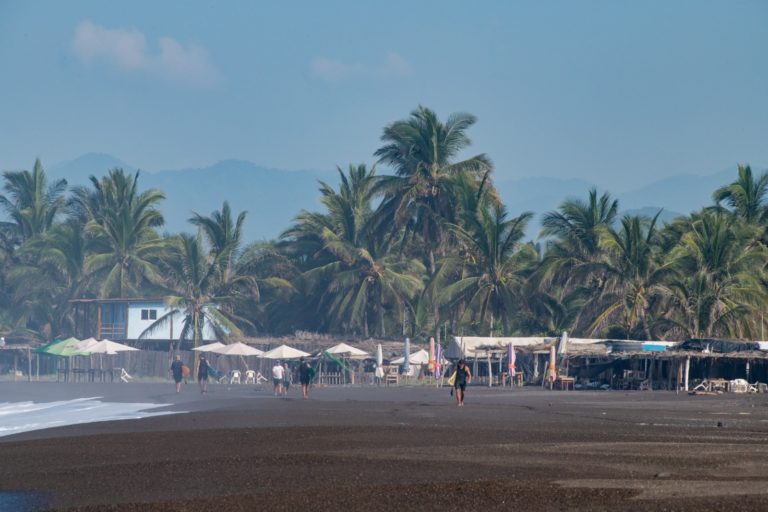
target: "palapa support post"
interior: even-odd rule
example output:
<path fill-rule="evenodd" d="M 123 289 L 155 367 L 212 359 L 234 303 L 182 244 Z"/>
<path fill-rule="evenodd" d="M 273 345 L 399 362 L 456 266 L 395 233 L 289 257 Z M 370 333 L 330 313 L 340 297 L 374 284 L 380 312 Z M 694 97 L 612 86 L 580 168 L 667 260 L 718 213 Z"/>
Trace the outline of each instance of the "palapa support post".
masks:
<path fill-rule="evenodd" d="M 684 378 L 684 389 L 687 393 L 689 390 L 689 383 L 690 361 L 690 357 L 689 355 L 686 359 L 685 363 Z"/>
<path fill-rule="evenodd" d="M 654 390 L 653 386 L 654 372 L 656 364 L 655 365 L 656 361 L 654 357 L 649 360 L 648 371 L 648 380 L 649 390 Z"/>

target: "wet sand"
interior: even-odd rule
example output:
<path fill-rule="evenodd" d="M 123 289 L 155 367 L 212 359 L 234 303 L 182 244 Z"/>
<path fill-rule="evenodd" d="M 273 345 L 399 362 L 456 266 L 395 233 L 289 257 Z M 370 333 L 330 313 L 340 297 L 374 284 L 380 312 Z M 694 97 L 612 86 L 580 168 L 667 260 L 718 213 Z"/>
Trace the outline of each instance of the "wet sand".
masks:
<path fill-rule="evenodd" d="M 447 388 L 420 387 L 315 389 L 310 400 L 304 402 L 294 388 L 288 398 L 275 398 L 268 388 L 212 386 L 210 394 L 202 396 L 190 385 L 178 396 L 169 384 L 60 385 L 45 383 L 0 383 L 0 401 L 52 400 L 101 395 L 105 400 L 165 403 L 168 410 L 191 412 L 169 416 L 63 427 L 0 438 L 0 490 L 38 492 L 50 510 L 369 510 L 552 510 L 765 510 L 768 506 L 768 395 L 687 396 L 664 392 L 551 392 L 538 389 L 506 390 L 470 387 L 465 408 L 457 408 Z"/>

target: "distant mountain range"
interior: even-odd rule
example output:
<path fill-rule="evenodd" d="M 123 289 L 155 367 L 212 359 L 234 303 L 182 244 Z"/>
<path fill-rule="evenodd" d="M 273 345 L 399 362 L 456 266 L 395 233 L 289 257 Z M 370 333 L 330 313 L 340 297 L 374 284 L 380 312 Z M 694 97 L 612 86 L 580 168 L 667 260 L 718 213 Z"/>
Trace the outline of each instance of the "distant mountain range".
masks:
<path fill-rule="evenodd" d="M 247 210 L 248 214 L 244 227 L 246 241 L 272 240 L 289 226 L 301 209 L 316 210 L 320 208 L 318 180 L 336 184 L 338 180 L 336 171 L 288 171 L 263 167 L 244 160 L 224 160 L 207 167 L 141 172 L 140 185 L 143 189 L 153 187 L 161 190 L 167 195 L 162 207 L 168 232 L 190 231 L 189 217 L 195 212 L 206 215 L 219 208 L 226 199 L 235 212 Z M 710 204 L 712 192 L 717 188 L 734 180 L 736 173 L 735 167 L 709 175 L 677 175 L 654 182 L 637 189 L 612 194 L 619 200 L 622 213 L 653 215 L 661 208 L 665 209 L 660 219 L 666 221 Z M 529 177 L 517 179 L 499 179 L 495 183 L 511 214 L 516 215 L 524 211 L 533 211 L 536 215 L 528 233 L 531 238 L 537 235 L 542 214 L 555 208 L 566 198 L 584 198 L 593 184 L 584 180 L 541 177 Z M 89 175 L 102 176 L 109 168 L 120 167 L 127 171 L 135 171 L 134 167 L 106 154 L 90 153 L 76 159 L 45 167 L 51 178 L 66 178 L 71 186 L 88 184 Z"/>

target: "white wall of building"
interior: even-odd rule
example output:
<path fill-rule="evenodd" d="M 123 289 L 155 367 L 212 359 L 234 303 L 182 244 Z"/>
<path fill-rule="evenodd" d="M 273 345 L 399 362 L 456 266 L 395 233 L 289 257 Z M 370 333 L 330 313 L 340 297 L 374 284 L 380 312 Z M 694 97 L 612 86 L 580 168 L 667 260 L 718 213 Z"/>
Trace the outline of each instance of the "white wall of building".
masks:
<path fill-rule="evenodd" d="M 139 339 L 142 333 L 158 319 L 169 313 L 170 309 L 166 304 L 158 302 L 137 303 L 129 304 L 127 314 L 127 339 Z M 173 316 L 173 320 L 162 327 L 157 329 L 151 334 L 144 337 L 143 339 L 150 340 L 158 340 L 179 339 L 184 323 L 184 315 L 180 313 Z M 213 329 L 206 325 L 203 331 L 203 341 L 215 341 L 216 339 Z M 154 311 L 155 319 L 142 319 L 142 310 L 149 312 Z M 192 334 L 186 339 L 192 339 Z"/>

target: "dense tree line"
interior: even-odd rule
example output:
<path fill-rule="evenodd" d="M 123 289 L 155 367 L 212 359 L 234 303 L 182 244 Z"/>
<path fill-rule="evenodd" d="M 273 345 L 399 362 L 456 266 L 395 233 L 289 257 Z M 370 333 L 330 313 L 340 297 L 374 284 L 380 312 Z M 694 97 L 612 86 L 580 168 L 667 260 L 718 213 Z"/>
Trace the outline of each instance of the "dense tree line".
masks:
<path fill-rule="evenodd" d="M 50 182 L 38 160 L 31 171 L 5 172 L 0 204 L 7 219 L 0 224 L 0 332 L 8 336 L 41 342 L 73 331 L 73 298 L 163 296 L 187 322 L 183 335 L 197 339 L 206 322 L 223 334 L 287 334 L 299 330 L 387 337 L 407 335 L 417 339 L 450 335 L 555 335 L 566 329 L 574 335 L 642 339 L 681 339 L 691 337 L 755 338 L 762 335 L 766 285 L 768 207 L 765 200 L 768 175 L 754 176 L 749 166 L 740 166 L 734 181 L 713 192 L 713 205 L 661 226 L 658 217 L 618 216 L 619 204 L 607 194 L 587 190 L 583 200 L 566 199 L 555 211 L 545 213 L 538 241 L 524 240 L 532 212 L 511 217 L 493 185 L 493 164 L 485 154 L 459 160 L 471 143 L 467 133 L 476 120 L 471 114 L 454 114 L 444 121 L 422 106 L 405 118 L 385 127 L 375 166 L 355 165 L 339 170 L 339 186 L 319 183 L 323 212 L 299 211 L 293 224 L 274 242 L 245 245 L 240 234 L 247 213 L 234 214 L 226 202 L 213 214 L 194 213 L 189 220 L 191 234 L 163 235 L 162 190 L 140 190 L 140 175 L 113 169 L 85 187 L 68 188 L 65 181 Z M 376 164 L 391 169 L 391 174 L 378 174 Z"/>

